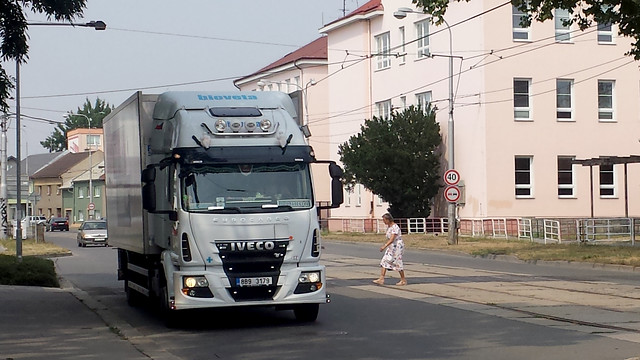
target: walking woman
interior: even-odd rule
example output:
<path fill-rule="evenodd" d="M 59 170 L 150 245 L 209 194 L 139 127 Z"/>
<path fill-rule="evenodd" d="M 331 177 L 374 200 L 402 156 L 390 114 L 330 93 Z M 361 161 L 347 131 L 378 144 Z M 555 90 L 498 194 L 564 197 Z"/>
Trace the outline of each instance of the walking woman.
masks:
<path fill-rule="evenodd" d="M 388 270 L 398 271 L 400 275 L 401 279 L 396 285 L 403 286 L 407 284 L 403 264 L 404 243 L 402 239 L 400 227 L 395 223 L 391 214 L 387 213 L 382 216 L 383 221 L 388 227 L 386 234 L 387 242 L 379 248 L 380 252 L 385 251 L 385 252 L 380 263 L 381 269 L 380 277 L 372 282 L 382 286 L 384 283 L 386 272 Z"/>

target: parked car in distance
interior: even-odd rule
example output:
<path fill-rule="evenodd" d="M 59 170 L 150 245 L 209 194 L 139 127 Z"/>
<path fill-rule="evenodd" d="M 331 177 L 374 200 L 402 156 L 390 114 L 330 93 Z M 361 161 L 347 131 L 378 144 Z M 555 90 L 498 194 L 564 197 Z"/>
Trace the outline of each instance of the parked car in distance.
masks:
<path fill-rule="evenodd" d="M 52 217 L 47 221 L 46 226 L 46 231 L 52 231 L 56 230 L 65 231 L 69 231 L 69 223 L 67 218 L 59 217 Z"/>
<path fill-rule="evenodd" d="M 106 221 L 102 220 L 88 220 L 83 222 L 79 228 L 77 235 L 77 241 L 78 247 L 86 247 L 87 244 L 94 244 L 99 245 L 108 246 L 108 242 L 107 227 Z"/>
<path fill-rule="evenodd" d="M 46 217 L 42 215 L 37 215 L 39 216 L 28 216 L 24 217 L 21 221 L 23 225 L 30 225 L 43 224 L 47 222 L 47 221 Z"/>

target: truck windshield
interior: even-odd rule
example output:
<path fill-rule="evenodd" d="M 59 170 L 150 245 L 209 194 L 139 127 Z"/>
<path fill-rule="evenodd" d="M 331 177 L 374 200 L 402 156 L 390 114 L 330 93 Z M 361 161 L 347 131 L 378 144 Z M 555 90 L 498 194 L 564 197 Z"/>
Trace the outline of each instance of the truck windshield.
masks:
<path fill-rule="evenodd" d="M 183 167 L 180 174 L 182 193 L 182 206 L 184 210 L 191 212 L 238 212 L 236 213 L 287 211 L 312 208 L 313 200 L 309 168 L 307 163 L 281 163 L 277 164 L 260 164 L 188 165 Z"/>

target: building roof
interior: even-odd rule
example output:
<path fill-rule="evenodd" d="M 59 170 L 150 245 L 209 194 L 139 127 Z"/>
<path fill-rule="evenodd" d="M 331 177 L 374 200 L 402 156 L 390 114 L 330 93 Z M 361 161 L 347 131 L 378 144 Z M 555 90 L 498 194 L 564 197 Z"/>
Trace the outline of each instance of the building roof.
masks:
<path fill-rule="evenodd" d="M 23 159 L 20 164 L 21 168 L 21 173 L 23 177 L 25 175 L 30 176 L 38 171 L 49 163 L 53 161 L 58 157 L 63 155 L 66 152 L 56 152 L 52 153 L 35 154 L 30 155 Z M 15 161 L 15 157 L 12 156 L 7 160 L 11 161 L 11 160 Z M 15 178 L 15 168 L 13 168 L 13 175 Z"/>
<path fill-rule="evenodd" d="M 68 152 L 63 155 L 55 159 L 34 173 L 31 178 L 35 179 L 40 178 L 45 178 L 60 177 L 63 173 L 67 172 L 70 168 L 84 160 L 88 158 L 89 152 L 72 153 Z"/>
<path fill-rule="evenodd" d="M 286 55 L 280 59 L 274 62 L 251 74 L 236 80 L 233 82 L 241 82 L 243 80 L 251 77 L 288 64 L 295 64 L 303 60 L 327 60 L 328 56 L 327 51 L 327 36 L 323 36 Z"/>
<path fill-rule="evenodd" d="M 371 0 L 359 7 L 355 10 L 343 17 L 335 20 L 325 25 L 321 30 L 322 31 L 341 26 L 339 24 L 347 22 L 353 18 L 366 15 L 373 12 L 385 10 L 381 0 Z"/>

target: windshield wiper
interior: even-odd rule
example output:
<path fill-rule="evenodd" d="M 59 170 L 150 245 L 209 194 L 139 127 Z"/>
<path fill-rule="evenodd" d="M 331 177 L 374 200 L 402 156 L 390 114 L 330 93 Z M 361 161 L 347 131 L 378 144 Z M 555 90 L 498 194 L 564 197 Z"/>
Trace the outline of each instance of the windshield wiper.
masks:
<path fill-rule="evenodd" d="M 211 212 L 230 213 L 242 213 L 242 210 L 238 207 L 233 207 L 215 206 L 208 206 L 207 211 Z"/>

